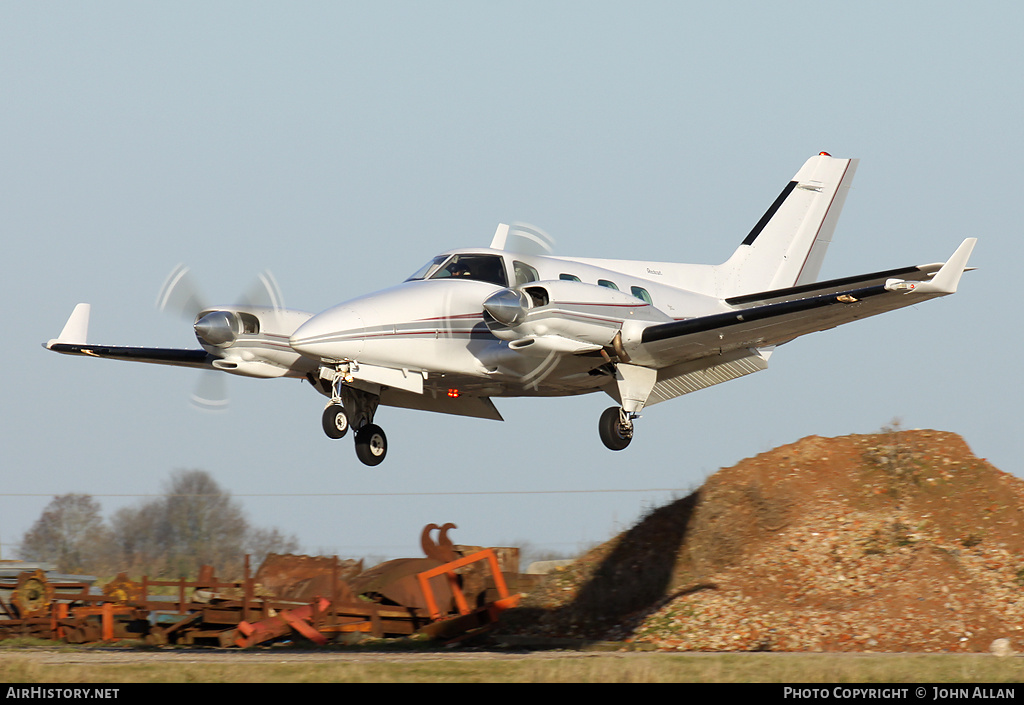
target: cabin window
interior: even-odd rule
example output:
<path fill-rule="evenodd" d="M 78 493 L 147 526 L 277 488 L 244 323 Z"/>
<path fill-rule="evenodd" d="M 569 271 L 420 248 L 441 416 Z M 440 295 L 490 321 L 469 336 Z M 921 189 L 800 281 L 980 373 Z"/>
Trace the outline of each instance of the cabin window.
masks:
<path fill-rule="evenodd" d="M 617 286 L 614 282 L 608 281 L 610 280 L 598 279 L 598 285 L 618 291 L 619 290 Z"/>
<path fill-rule="evenodd" d="M 641 287 L 635 286 L 631 286 L 631 292 L 633 296 L 644 301 L 648 304 L 654 305 L 652 299 L 648 291 Z"/>
<path fill-rule="evenodd" d="M 515 278 L 515 285 L 517 286 L 525 284 L 529 282 L 540 280 L 539 274 L 535 268 L 520 261 L 513 261 L 513 267 Z"/>
<path fill-rule="evenodd" d="M 563 281 L 568 281 L 581 282 L 581 278 L 571 274 L 563 273 L 559 275 L 559 279 Z"/>

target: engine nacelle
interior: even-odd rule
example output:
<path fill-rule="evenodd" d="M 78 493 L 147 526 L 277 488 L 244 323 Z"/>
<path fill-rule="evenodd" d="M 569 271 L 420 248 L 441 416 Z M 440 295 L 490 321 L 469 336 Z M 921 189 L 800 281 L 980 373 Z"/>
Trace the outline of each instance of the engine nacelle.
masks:
<path fill-rule="evenodd" d="M 194 327 L 196 337 L 203 348 L 218 358 L 211 363 L 217 369 L 244 376 L 266 378 L 285 376 L 301 362 L 302 357 L 287 344 L 288 337 L 313 314 L 301 311 L 260 307 L 225 306 L 204 310 L 198 314 Z"/>
<path fill-rule="evenodd" d="M 633 296 L 607 287 L 571 281 L 553 280 L 529 283 L 520 287 L 504 289 L 493 294 L 484 301 L 484 320 L 493 335 L 509 342 L 509 348 L 525 351 L 529 348 L 537 348 L 545 352 L 578 353 L 598 350 L 611 344 L 626 321 L 665 322 L 673 319 L 651 305 Z"/>
<path fill-rule="evenodd" d="M 277 378 L 286 376 L 289 372 L 289 368 L 259 359 L 251 354 L 247 354 L 248 360 L 241 356 L 220 358 L 213 361 L 212 366 L 217 369 L 241 376 L 261 378 Z"/>

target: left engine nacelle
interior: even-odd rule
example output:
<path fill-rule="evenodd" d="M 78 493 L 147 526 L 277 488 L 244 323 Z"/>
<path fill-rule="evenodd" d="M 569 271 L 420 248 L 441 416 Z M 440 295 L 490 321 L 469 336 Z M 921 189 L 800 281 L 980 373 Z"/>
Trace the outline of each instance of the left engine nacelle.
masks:
<path fill-rule="evenodd" d="M 194 327 L 196 336 L 203 348 L 217 357 L 211 364 L 216 368 L 234 374 L 251 377 L 278 377 L 288 375 L 300 367 L 309 367 L 311 363 L 303 365 L 302 357 L 287 344 L 288 337 L 313 315 L 302 311 L 256 307 L 225 306 L 204 310 L 198 314 Z"/>
<path fill-rule="evenodd" d="M 493 335 L 509 342 L 509 348 L 516 350 L 535 348 L 548 352 L 579 353 L 598 350 L 610 345 L 626 321 L 664 322 L 672 319 L 648 303 L 633 296 L 607 287 L 571 281 L 554 280 L 529 283 L 520 287 L 503 289 L 493 294 L 484 301 L 484 321 Z"/>

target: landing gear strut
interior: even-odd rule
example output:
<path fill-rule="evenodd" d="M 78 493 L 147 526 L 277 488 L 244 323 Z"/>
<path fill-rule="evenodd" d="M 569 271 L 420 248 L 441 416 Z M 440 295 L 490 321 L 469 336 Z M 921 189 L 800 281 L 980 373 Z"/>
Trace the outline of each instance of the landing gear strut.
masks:
<path fill-rule="evenodd" d="M 610 407 L 602 413 L 599 422 L 599 432 L 602 441 L 607 448 L 617 451 L 624 449 L 630 444 L 633 436 L 633 416 L 620 407 Z"/>
<path fill-rule="evenodd" d="M 333 378 L 331 401 L 322 414 L 322 426 L 326 435 L 333 439 L 339 439 L 346 435 L 350 426 L 354 429 L 356 455 L 361 462 L 369 466 L 376 466 L 384 460 L 387 452 L 387 439 L 383 429 L 372 423 L 379 401 L 379 395 L 344 385 L 344 375 L 339 371 Z"/>

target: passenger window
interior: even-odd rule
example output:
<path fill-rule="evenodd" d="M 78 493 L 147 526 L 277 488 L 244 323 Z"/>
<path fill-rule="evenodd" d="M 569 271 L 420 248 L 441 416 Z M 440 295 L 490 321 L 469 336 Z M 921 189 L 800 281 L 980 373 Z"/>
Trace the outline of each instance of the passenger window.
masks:
<path fill-rule="evenodd" d="M 563 281 L 568 281 L 581 282 L 580 278 L 574 275 L 563 273 L 559 275 L 559 279 Z"/>
<path fill-rule="evenodd" d="M 612 281 L 600 279 L 598 281 L 598 285 L 612 289 L 618 291 L 618 288 Z"/>
<path fill-rule="evenodd" d="M 648 304 L 654 305 L 652 299 L 648 291 L 641 287 L 635 286 L 631 286 L 631 292 L 635 297 L 644 301 Z"/>
<path fill-rule="evenodd" d="M 539 281 L 540 277 L 536 269 L 524 263 L 518 261 L 514 261 L 513 266 L 515 278 L 515 283 L 517 286 L 534 281 Z"/>

